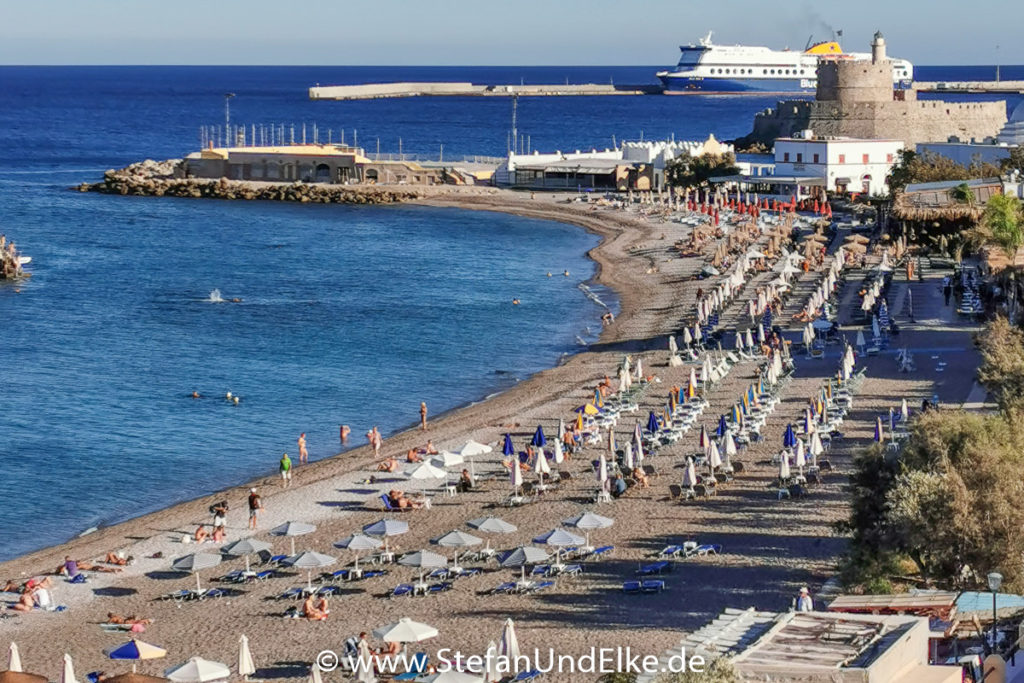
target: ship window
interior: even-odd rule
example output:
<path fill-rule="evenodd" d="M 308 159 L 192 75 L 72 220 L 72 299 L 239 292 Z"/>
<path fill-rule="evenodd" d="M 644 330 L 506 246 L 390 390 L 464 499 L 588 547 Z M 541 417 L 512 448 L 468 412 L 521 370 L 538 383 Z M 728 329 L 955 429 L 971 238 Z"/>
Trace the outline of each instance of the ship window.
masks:
<path fill-rule="evenodd" d="M 771 69 L 771 74 L 775 75 L 775 69 Z"/>
<path fill-rule="evenodd" d="M 819 154 L 815 153 L 814 155 L 813 153 L 813 163 L 817 164 L 818 162 L 819 164 Z"/>
<path fill-rule="evenodd" d="M 767 69 L 762 69 L 762 73 L 765 74 L 769 73 L 768 72 Z"/>
<path fill-rule="evenodd" d="M 846 162 L 845 158 L 845 154 L 839 154 L 838 157 L 838 163 L 841 164 L 845 164 Z"/>
<path fill-rule="evenodd" d="M 784 162 L 788 162 L 790 159 L 790 154 L 789 152 L 785 152 L 784 155 Z"/>
<path fill-rule="evenodd" d="M 725 69 L 725 73 L 728 74 L 730 73 L 730 69 Z"/>
<path fill-rule="evenodd" d="M 804 75 L 805 74 L 805 70 L 803 69 L 801 69 L 800 72 L 801 75 Z"/>
<path fill-rule="evenodd" d="M 797 163 L 802 163 L 803 161 L 803 154 L 801 153 L 797 153 L 797 158 L 796 156 Z"/>

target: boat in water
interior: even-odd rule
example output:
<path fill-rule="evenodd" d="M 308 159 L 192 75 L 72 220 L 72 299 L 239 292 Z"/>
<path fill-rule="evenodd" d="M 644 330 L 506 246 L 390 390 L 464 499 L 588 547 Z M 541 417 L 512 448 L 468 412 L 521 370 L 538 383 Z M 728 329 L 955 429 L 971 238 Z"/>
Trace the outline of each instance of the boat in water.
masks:
<path fill-rule="evenodd" d="M 853 60 L 871 60 L 871 53 L 845 53 L 836 40 L 827 41 L 810 44 L 801 52 L 789 50 L 773 50 L 768 47 L 712 44 L 711 31 L 697 44 L 680 46 L 681 56 L 675 69 L 661 71 L 656 74 L 668 93 L 814 93 L 817 83 L 817 66 L 820 59 Z M 913 78 L 913 65 L 907 60 L 893 59 L 893 86 L 900 88 L 908 88 Z"/>

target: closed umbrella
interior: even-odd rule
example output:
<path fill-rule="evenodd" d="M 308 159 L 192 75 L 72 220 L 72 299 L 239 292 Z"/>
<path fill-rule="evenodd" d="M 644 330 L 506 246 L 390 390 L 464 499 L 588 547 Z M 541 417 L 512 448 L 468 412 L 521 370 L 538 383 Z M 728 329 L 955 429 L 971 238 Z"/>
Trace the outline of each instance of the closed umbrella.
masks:
<path fill-rule="evenodd" d="M 907 402 L 904 397 L 901 402 L 900 411 L 900 420 L 905 423 L 909 420 L 909 410 Z"/>
<path fill-rule="evenodd" d="M 204 683 L 226 679 L 232 674 L 227 665 L 217 662 L 204 659 L 200 657 L 192 657 L 186 662 L 180 665 L 166 669 L 164 673 L 168 679 L 177 683 Z"/>
<path fill-rule="evenodd" d="M 874 430 L 873 439 L 876 442 L 881 443 L 884 439 L 884 435 L 881 418 L 876 416 L 876 421 Z"/>
<path fill-rule="evenodd" d="M 516 662 L 520 656 L 520 649 L 514 624 L 511 618 L 507 618 L 504 624 L 498 646 L 498 653 L 509 662 Z"/>
<path fill-rule="evenodd" d="M 538 425 L 532 438 L 530 444 L 536 447 L 541 447 L 545 446 L 547 442 L 541 425 Z"/>
<path fill-rule="evenodd" d="M 779 477 L 781 481 L 789 479 L 791 475 L 790 467 L 787 454 L 783 453 L 780 460 L 779 473 Z"/>
<path fill-rule="evenodd" d="M 255 674 L 256 670 L 250 648 L 248 637 L 242 633 L 239 639 L 239 649 L 237 673 L 245 679 L 249 676 Z"/>
<path fill-rule="evenodd" d="M 504 678 L 504 674 L 498 664 L 498 645 L 493 641 L 488 642 L 485 658 L 485 663 L 486 669 L 484 673 L 484 679 L 485 683 L 498 683 Z"/>
<path fill-rule="evenodd" d="M 18 647 L 16 643 L 12 641 L 9 646 L 8 661 L 8 670 L 14 672 L 23 672 L 22 664 Z"/>
<path fill-rule="evenodd" d="M 360 551 L 374 550 L 383 546 L 383 543 L 377 539 L 363 534 L 355 534 L 344 538 L 334 543 L 334 547 L 341 549 L 351 550 L 356 552 L 356 556 L 354 567 L 357 571 Z"/>
<path fill-rule="evenodd" d="M 222 548 L 221 552 L 226 555 L 234 557 L 244 556 L 245 560 L 246 572 L 250 572 L 250 555 L 270 550 L 272 546 L 268 543 L 250 537 L 236 541 Z"/>
<path fill-rule="evenodd" d="M 481 544 L 484 541 L 480 538 L 458 530 L 454 530 L 442 536 L 432 540 L 432 543 L 445 547 L 450 547 L 456 549 L 453 565 L 453 570 L 458 572 L 458 548 L 467 547 Z"/>
<path fill-rule="evenodd" d="M 564 454 L 561 440 L 556 440 L 553 445 L 553 459 L 556 464 L 561 464 L 564 460 Z"/>
<path fill-rule="evenodd" d="M 795 446 L 797 439 L 791 424 L 788 424 L 783 438 L 783 448 L 792 448 Z"/>
<path fill-rule="evenodd" d="M 423 584 L 423 577 L 425 569 L 433 569 L 447 566 L 448 562 L 446 557 L 437 553 L 425 550 L 421 550 L 402 556 L 397 562 L 402 565 L 419 568 L 421 570 L 420 575 L 420 583 Z"/>
<path fill-rule="evenodd" d="M 291 554 L 296 555 L 295 537 L 312 533 L 316 530 L 316 526 L 302 522 L 289 521 L 270 530 L 271 535 L 289 537 L 291 540 Z"/>
<path fill-rule="evenodd" d="M 802 476 L 804 467 L 806 464 L 805 450 L 803 442 L 798 440 L 795 451 L 794 462 L 798 469 L 798 471 Z"/>
<path fill-rule="evenodd" d="M 602 491 L 605 483 L 608 479 L 608 468 L 606 456 L 602 453 L 599 460 L 598 470 L 596 474 L 597 480 L 601 486 Z"/>
<path fill-rule="evenodd" d="M 652 435 L 657 433 L 659 429 L 659 425 L 658 420 L 654 412 L 652 410 L 649 414 L 647 425 L 647 431 L 651 433 Z"/>
<path fill-rule="evenodd" d="M 509 472 L 510 480 L 513 490 L 513 495 L 516 495 L 523 483 L 522 473 L 517 459 L 513 459 Z"/>
<path fill-rule="evenodd" d="M 698 440 L 698 445 L 701 450 L 706 451 L 708 448 L 711 442 L 710 438 L 704 425 L 702 425 Z"/>
<path fill-rule="evenodd" d="M 630 470 L 632 470 L 636 467 L 635 463 L 632 444 L 627 442 L 624 447 L 624 453 L 623 458 L 624 466 Z"/>
<path fill-rule="evenodd" d="M 538 479 L 542 484 L 544 476 L 551 473 L 551 469 L 544 451 L 541 447 L 536 453 L 534 465 L 534 470 L 538 475 Z"/>
<path fill-rule="evenodd" d="M 678 349 L 677 343 L 674 335 L 669 335 L 668 340 L 668 347 L 671 355 L 675 355 L 677 353 Z"/>
<path fill-rule="evenodd" d="M 73 662 L 71 656 L 66 653 L 63 656 L 63 665 L 60 683 L 77 683 L 74 672 Z"/>
<path fill-rule="evenodd" d="M 713 475 L 716 468 L 720 467 L 722 463 L 720 452 L 716 443 L 712 441 L 708 449 L 708 462 L 711 474 Z"/>
<path fill-rule="evenodd" d="M 508 432 L 504 436 L 503 447 L 502 451 L 504 456 L 511 456 L 515 455 L 515 449 L 512 442 L 511 436 Z"/>
<path fill-rule="evenodd" d="M 408 523 L 402 520 L 382 519 L 368 525 L 364 526 L 362 530 L 364 534 L 371 536 L 384 538 L 385 553 L 388 551 L 388 538 L 406 533 L 409 529 Z"/>
<path fill-rule="evenodd" d="M 549 557 L 548 553 L 541 549 L 533 546 L 520 546 L 499 556 L 499 566 L 506 568 L 520 567 L 522 570 L 521 580 L 525 582 L 525 566 L 546 561 Z"/>
<path fill-rule="evenodd" d="M 694 463 L 692 458 L 687 458 L 683 474 L 682 484 L 683 488 L 690 489 L 696 485 L 697 480 Z"/>
<path fill-rule="evenodd" d="M 318 661 L 314 661 L 310 668 L 310 675 L 308 679 L 308 683 L 323 683 L 322 674 Z"/>
<path fill-rule="evenodd" d="M 197 585 L 197 593 L 202 591 L 200 583 L 199 571 L 219 565 L 222 559 L 220 555 L 216 555 L 209 553 L 194 553 L 175 560 L 172 564 L 172 568 L 178 571 L 184 571 L 194 573 L 196 577 Z"/>
<path fill-rule="evenodd" d="M 307 569 L 307 585 L 310 590 L 312 588 L 311 579 L 312 570 L 323 568 L 331 565 L 338 561 L 334 557 L 311 551 L 305 551 L 299 554 L 291 556 L 283 560 L 283 564 L 299 569 Z"/>

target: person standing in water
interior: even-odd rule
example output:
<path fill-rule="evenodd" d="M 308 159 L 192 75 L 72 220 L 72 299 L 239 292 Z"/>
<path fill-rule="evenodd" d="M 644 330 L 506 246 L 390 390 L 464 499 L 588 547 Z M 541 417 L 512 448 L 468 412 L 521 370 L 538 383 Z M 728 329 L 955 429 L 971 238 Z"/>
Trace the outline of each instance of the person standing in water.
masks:
<path fill-rule="evenodd" d="M 299 459 L 300 464 L 304 464 L 308 462 L 308 453 L 306 443 L 306 433 L 301 433 L 298 439 Z"/>
<path fill-rule="evenodd" d="M 420 407 L 421 430 L 426 432 L 427 426 L 427 406 L 425 402 L 421 402 Z"/>

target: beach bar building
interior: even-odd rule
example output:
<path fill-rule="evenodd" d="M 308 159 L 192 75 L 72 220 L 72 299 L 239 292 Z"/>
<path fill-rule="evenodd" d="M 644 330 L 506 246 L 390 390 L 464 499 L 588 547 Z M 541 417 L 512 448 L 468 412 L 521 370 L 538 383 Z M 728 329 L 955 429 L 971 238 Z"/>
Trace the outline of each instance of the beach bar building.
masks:
<path fill-rule="evenodd" d="M 850 614 L 827 612 L 760 612 L 752 608 L 747 610 L 727 609 L 709 624 L 685 636 L 680 643 L 690 657 L 696 653 L 708 660 L 727 656 L 741 680 L 792 683 L 799 681 L 823 680 L 840 683 L 962 683 L 961 666 L 932 665 L 928 663 L 930 629 L 927 618 L 905 615 Z M 679 655 L 679 646 L 666 652 L 663 663 L 668 666 L 672 655 Z M 655 677 L 644 675 L 638 678 L 638 683 L 650 683 Z"/>

